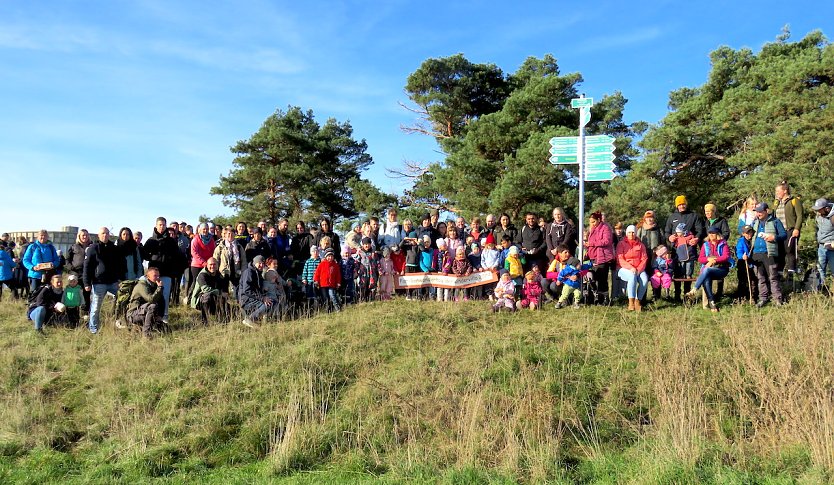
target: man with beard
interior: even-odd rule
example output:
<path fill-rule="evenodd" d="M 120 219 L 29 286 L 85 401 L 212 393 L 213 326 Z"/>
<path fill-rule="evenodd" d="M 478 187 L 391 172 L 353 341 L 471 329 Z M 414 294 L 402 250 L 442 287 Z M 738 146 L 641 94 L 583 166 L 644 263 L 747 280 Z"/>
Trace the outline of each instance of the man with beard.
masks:
<path fill-rule="evenodd" d="M 538 217 L 534 214 L 529 212 L 525 214 L 525 225 L 521 231 L 521 248 L 525 255 L 525 271 L 531 270 L 534 266 L 538 266 L 543 275 L 546 271 L 546 263 L 547 259 L 545 254 L 547 246 L 542 229 L 538 224 Z"/>
<path fill-rule="evenodd" d="M 297 276 L 301 274 L 305 262 L 309 257 L 310 253 L 310 249 L 314 244 L 314 237 L 306 231 L 306 226 L 303 221 L 299 220 L 296 224 L 296 233 L 292 238 L 290 251 L 292 258 L 292 276 Z"/>
<path fill-rule="evenodd" d="M 275 248 L 275 257 L 279 264 L 279 269 L 281 274 L 285 274 L 290 269 L 292 261 L 291 250 L 291 238 L 288 229 L 288 221 L 285 217 L 279 220 L 277 228 Z"/>
<path fill-rule="evenodd" d="M 161 279 L 158 268 L 149 268 L 146 273 L 146 278 L 139 280 L 132 291 L 127 311 L 127 318 L 130 323 L 142 325 L 142 335 L 149 340 L 152 336 L 151 332 L 154 328 L 159 327 L 164 323 L 162 318 L 164 303 L 164 284 Z"/>
<path fill-rule="evenodd" d="M 179 248 L 176 238 L 171 236 L 166 228 L 167 222 L 164 217 L 157 217 L 155 225 L 153 235 L 149 237 L 143 248 L 143 259 L 148 261 L 148 268 L 158 268 L 163 288 L 164 308 L 162 320 L 167 324 L 169 315 L 172 282 L 180 278 L 187 266 L 186 261 Z"/>

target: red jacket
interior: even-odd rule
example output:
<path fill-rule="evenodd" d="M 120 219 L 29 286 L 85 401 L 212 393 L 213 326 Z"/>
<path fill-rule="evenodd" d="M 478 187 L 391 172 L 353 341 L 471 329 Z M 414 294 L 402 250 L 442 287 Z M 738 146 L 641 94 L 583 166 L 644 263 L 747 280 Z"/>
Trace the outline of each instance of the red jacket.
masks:
<path fill-rule="evenodd" d="M 320 263 L 315 271 L 313 281 L 318 283 L 321 288 L 338 288 L 341 283 L 341 270 L 339 264 L 336 260 L 330 261 L 324 258 Z"/>
<path fill-rule="evenodd" d="M 627 236 L 617 244 L 616 251 L 618 266 L 627 270 L 637 269 L 638 274 L 644 272 L 648 262 L 648 258 L 645 246 L 639 239 L 629 240 Z"/>
<path fill-rule="evenodd" d="M 614 260 L 614 255 L 613 234 L 609 225 L 601 223 L 589 230 L 587 245 L 587 257 L 592 260 L 595 265 L 610 262 Z"/>
<path fill-rule="evenodd" d="M 216 241 L 212 238 L 209 239 L 209 244 L 204 244 L 198 234 L 191 240 L 191 250 L 190 250 L 192 258 L 190 267 L 195 267 L 204 268 L 206 265 L 206 261 L 213 256 L 214 250 L 216 246 Z"/>
<path fill-rule="evenodd" d="M 404 251 L 398 252 L 391 252 L 390 256 L 393 263 L 394 271 L 397 273 L 403 273 L 405 269 L 406 261 L 406 257 Z"/>

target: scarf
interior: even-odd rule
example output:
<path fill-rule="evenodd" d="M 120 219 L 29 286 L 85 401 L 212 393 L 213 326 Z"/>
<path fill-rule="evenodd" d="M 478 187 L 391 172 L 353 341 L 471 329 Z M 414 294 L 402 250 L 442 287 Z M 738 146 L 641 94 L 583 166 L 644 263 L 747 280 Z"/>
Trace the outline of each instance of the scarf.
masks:
<path fill-rule="evenodd" d="M 224 240 L 224 244 L 233 256 L 234 264 L 239 267 L 240 261 L 240 257 L 238 249 L 238 244 L 234 241 L 230 241 Z"/>

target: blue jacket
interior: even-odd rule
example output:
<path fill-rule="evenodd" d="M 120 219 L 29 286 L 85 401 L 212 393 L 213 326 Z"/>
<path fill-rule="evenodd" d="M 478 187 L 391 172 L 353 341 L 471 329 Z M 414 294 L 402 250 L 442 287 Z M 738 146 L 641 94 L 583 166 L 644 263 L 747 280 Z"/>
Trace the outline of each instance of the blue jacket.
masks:
<path fill-rule="evenodd" d="M 586 271 L 594 267 L 590 263 L 586 263 L 579 268 L 577 268 L 568 264 L 559 272 L 557 279 L 561 282 L 572 288 L 577 289 L 581 288 L 581 278 L 574 281 L 568 278 L 574 275 L 580 275 L 582 271 Z"/>
<path fill-rule="evenodd" d="M 0 249 L 0 281 L 12 280 L 13 270 L 16 266 L 16 265 L 9 254 L 6 250 Z"/>
<path fill-rule="evenodd" d="M 22 260 L 23 264 L 28 271 L 28 277 L 39 279 L 43 276 L 43 271 L 35 271 L 33 268 L 39 264 L 52 262 L 55 268 L 59 267 L 60 260 L 54 247 L 48 240 L 44 245 L 37 241 L 30 243 Z"/>
<path fill-rule="evenodd" d="M 778 243 L 787 240 L 787 234 L 782 222 L 771 214 L 765 221 L 756 221 L 753 226 L 756 231 L 756 235 L 754 240 L 753 253 L 766 253 L 773 258 L 778 255 Z M 759 235 L 762 233 L 775 235 L 775 240 L 772 242 L 767 242 Z"/>

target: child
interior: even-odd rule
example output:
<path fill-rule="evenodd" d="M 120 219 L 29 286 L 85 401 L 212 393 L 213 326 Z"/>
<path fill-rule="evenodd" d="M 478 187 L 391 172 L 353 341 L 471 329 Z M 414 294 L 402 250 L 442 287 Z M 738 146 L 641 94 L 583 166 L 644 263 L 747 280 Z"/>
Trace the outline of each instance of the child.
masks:
<path fill-rule="evenodd" d="M 322 295 L 325 301 L 329 300 L 333 307 L 334 311 L 338 312 L 341 310 L 337 293 L 338 288 L 341 286 L 341 270 L 339 264 L 335 259 L 334 251 L 330 248 L 324 249 L 324 258 L 315 271 L 314 280 L 315 285 L 321 288 Z"/>
<path fill-rule="evenodd" d="M 472 236 L 470 235 L 466 237 L 465 247 L 466 247 L 467 256 L 471 253 L 473 244 L 476 244 L 476 239 Z"/>
<path fill-rule="evenodd" d="M 391 249 L 385 246 L 382 251 L 382 259 L 379 264 L 379 296 L 381 300 L 390 300 L 391 296 L 394 291 L 394 277 L 395 279 L 394 263 L 391 257 Z"/>
<path fill-rule="evenodd" d="M 270 299 L 274 309 L 271 313 L 275 315 L 281 315 L 286 311 L 287 305 L 287 298 L 284 286 L 284 282 L 280 275 L 276 269 L 270 268 L 265 271 L 263 285 L 264 296 Z"/>
<path fill-rule="evenodd" d="M 653 297 L 656 302 L 661 298 L 661 288 L 666 290 L 666 297 L 669 298 L 669 291 L 672 284 L 674 268 L 674 262 L 672 257 L 667 248 L 664 244 L 660 244 L 654 249 L 655 257 L 652 261 L 652 267 L 653 273 L 650 280 L 653 290 Z"/>
<path fill-rule="evenodd" d="M 357 276 L 356 284 L 359 301 L 370 301 L 376 289 L 379 276 L 379 265 L 377 253 L 373 251 L 372 240 L 368 237 L 364 237 L 361 241 L 360 249 L 354 256 L 357 262 L 356 266 Z"/>
<path fill-rule="evenodd" d="M 482 270 L 481 263 L 481 253 L 479 245 L 473 242 L 470 246 L 470 251 L 467 257 L 474 272 L 478 272 Z M 470 295 L 472 299 L 482 299 L 483 295 L 483 284 L 470 289 Z"/>
<path fill-rule="evenodd" d="M 508 254 L 505 260 L 504 268 L 509 272 L 511 278 L 516 286 L 516 292 L 518 295 L 523 284 L 523 274 L 524 276 L 523 267 L 525 261 L 523 257 L 519 256 L 519 250 L 517 246 L 511 246 L 508 250 Z"/>
<path fill-rule="evenodd" d="M 423 235 L 422 240 L 422 244 L 419 248 L 418 262 L 419 264 L 419 270 L 424 273 L 431 273 L 437 271 L 437 250 L 432 247 L 431 242 L 431 238 L 427 235 Z M 429 300 L 434 298 L 435 290 L 432 286 L 428 288 L 416 290 L 414 298 L 428 296 Z"/>
<path fill-rule="evenodd" d="M 436 243 L 438 248 L 437 255 L 437 262 L 436 266 L 438 270 L 445 274 L 450 272 L 452 258 L 447 249 L 447 244 L 445 239 L 437 239 Z M 450 289 L 446 288 L 437 288 L 437 301 L 450 301 Z"/>
<path fill-rule="evenodd" d="M 66 308 L 66 315 L 68 323 L 73 328 L 77 327 L 80 320 L 80 308 L 83 302 L 82 288 L 78 284 L 78 278 L 75 274 L 68 276 L 68 282 L 63 294 L 62 301 Z"/>
<path fill-rule="evenodd" d="M 509 253 L 509 249 L 513 246 L 512 239 L 510 236 L 506 235 L 502 237 L 500 242 L 501 246 L 499 260 L 499 269 L 504 268 L 505 266 L 505 260 Z"/>
<path fill-rule="evenodd" d="M 689 279 L 693 277 L 695 262 L 698 256 L 697 251 L 697 245 L 692 245 L 690 242 L 698 239 L 686 230 L 686 224 L 680 222 L 675 229 L 675 234 L 670 238 L 670 242 L 675 245 L 676 253 L 676 260 L 675 264 L 677 271 L 674 272 L 681 277 Z M 688 292 L 691 283 L 687 283 L 684 290 Z M 680 296 L 676 293 L 676 298 Z"/>
<path fill-rule="evenodd" d="M 538 279 L 535 271 L 528 271 L 525 275 L 525 281 L 523 289 L 523 299 L 518 302 L 517 308 L 520 309 L 529 307 L 531 310 L 535 310 L 541 307 L 542 289 L 540 281 L 540 273 Z"/>
<path fill-rule="evenodd" d="M 391 259 L 393 263 L 393 269 L 395 275 L 401 275 L 405 273 L 406 267 L 406 255 L 404 251 L 402 251 L 399 245 L 393 245 L 390 247 L 391 253 Z"/>
<path fill-rule="evenodd" d="M 342 258 L 340 262 L 341 279 L 342 283 L 341 288 L 341 294 L 344 299 L 345 304 L 349 304 L 355 302 L 355 287 L 356 261 L 350 256 L 351 250 L 347 243 L 341 246 L 342 254 Z"/>
<path fill-rule="evenodd" d="M 572 256 L 569 248 L 565 245 L 561 245 L 557 247 L 557 253 L 553 260 L 549 263 L 543 283 L 543 288 L 545 296 L 548 300 L 558 300 L 562 286 L 558 281 L 559 272 L 563 269 L 567 262 Z"/>
<path fill-rule="evenodd" d="M 755 267 L 752 260 L 752 252 L 754 244 L 755 230 L 752 226 L 746 225 L 741 229 L 742 237 L 737 241 L 736 250 L 738 278 L 738 285 L 736 297 L 740 299 L 746 299 L 752 302 L 758 301 L 758 293 L 757 280 L 755 272 Z"/>
<path fill-rule="evenodd" d="M 496 312 L 505 307 L 511 311 L 515 311 L 515 286 L 509 274 L 506 270 L 502 270 L 500 279 L 495 288 L 494 293 L 496 303 L 492 305 L 492 311 Z"/>
<path fill-rule="evenodd" d="M 494 242 L 489 241 L 485 243 L 484 249 L 481 254 L 481 269 L 483 270 L 498 271 L 500 268 L 499 264 L 500 256 L 500 252 L 497 250 Z M 488 294 L 491 302 L 494 298 L 494 294 L 493 290 L 495 286 L 494 284 L 487 285 L 485 290 Z"/>
<path fill-rule="evenodd" d="M 456 249 L 455 259 L 451 262 L 450 269 L 450 273 L 456 276 L 468 276 L 474 271 L 466 255 L 465 247 L 461 246 Z M 468 294 L 467 289 L 456 289 L 454 299 L 456 302 L 461 300 L 468 301 Z"/>
<path fill-rule="evenodd" d="M 563 284 L 561 295 L 555 306 L 558 309 L 563 308 L 567 303 L 570 297 L 573 296 L 573 308 L 580 308 L 579 302 L 582 294 L 581 289 L 581 279 L 588 270 L 592 268 L 592 264 L 588 263 L 582 266 L 577 258 L 573 257 L 567 261 L 564 267 L 559 273 L 557 280 L 559 284 Z"/>
<path fill-rule="evenodd" d="M 318 295 L 314 287 L 313 282 L 314 275 L 317 268 L 320 263 L 319 252 L 319 248 L 313 244 L 310 249 L 310 258 L 305 262 L 302 273 L 302 284 L 304 288 L 305 295 L 312 304 L 318 301 Z"/>

